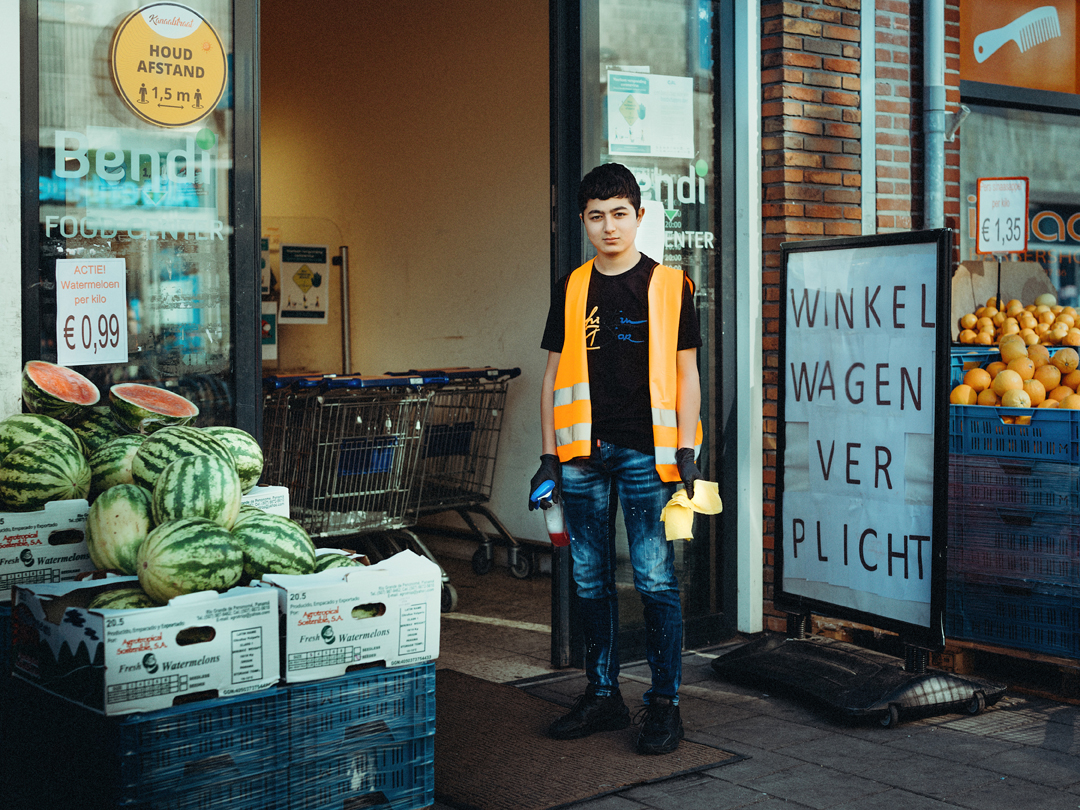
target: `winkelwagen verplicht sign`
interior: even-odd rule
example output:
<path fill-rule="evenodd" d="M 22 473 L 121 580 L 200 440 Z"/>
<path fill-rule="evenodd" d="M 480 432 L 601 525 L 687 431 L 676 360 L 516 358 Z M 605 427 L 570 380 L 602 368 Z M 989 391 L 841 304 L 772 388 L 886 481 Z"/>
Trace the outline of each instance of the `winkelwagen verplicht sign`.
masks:
<path fill-rule="evenodd" d="M 792 612 L 812 611 L 898 631 L 922 646 L 935 647 L 941 640 L 940 613 L 943 601 L 948 432 L 945 387 L 948 359 L 948 232 L 928 232 L 784 244 L 778 410 L 776 604 Z"/>

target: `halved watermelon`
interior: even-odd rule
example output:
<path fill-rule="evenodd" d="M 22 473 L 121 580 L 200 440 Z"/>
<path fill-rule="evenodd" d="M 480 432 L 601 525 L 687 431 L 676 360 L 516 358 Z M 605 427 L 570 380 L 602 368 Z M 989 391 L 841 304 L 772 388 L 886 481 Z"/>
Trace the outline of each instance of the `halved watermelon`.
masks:
<path fill-rule="evenodd" d="M 24 365 L 22 380 L 23 401 L 28 411 L 53 417 L 65 421 L 80 417 L 86 409 L 96 405 L 100 400 L 100 392 L 96 385 L 86 377 L 69 368 L 41 360 L 31 360 Z"/>
<path fill-rule="evenodd" d="M 176 425 L 187 425 L 199 415 L 199 408 L 188 399 L 167 390 L 139 383 L 123 383 L 112 386 L 109 392 L 110 404 L 114 418 L 124 428 L 132 433 L 149 434 L 161 428 Z"/>

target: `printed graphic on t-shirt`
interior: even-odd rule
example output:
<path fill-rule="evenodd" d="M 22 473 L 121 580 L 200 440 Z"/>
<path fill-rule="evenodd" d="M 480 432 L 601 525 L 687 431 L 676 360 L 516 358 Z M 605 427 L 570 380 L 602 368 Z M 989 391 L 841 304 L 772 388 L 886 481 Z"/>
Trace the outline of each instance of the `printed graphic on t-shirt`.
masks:
<path fill-rule="evenodd" d="M 594 306 L 586 318 L 585 329 L 586 346 L 587 350 L 594 350 L 603 348 L 610 345 L 616 341 L 644 344 L 647 340 L 647 319 L 641 320 L 626 316 L 621 308 L 614 312 L 607 323 L 603 322 L 598 307 Z"/>

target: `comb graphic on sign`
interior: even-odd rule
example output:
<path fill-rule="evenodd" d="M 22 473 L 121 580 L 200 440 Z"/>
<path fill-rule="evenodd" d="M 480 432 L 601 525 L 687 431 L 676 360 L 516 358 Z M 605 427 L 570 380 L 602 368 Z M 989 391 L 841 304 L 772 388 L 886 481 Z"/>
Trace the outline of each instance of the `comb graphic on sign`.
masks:
<path fill-rule="evenodd" d="M 977 62 L 982 63 L 1009 41 L 1015 42 L 1021 53 L 1036 45 L 1062 35 L 1057 9 L 1053 6 L 1043 6 L 1026 13 L 1005 26 L 984 32 L 975 37 L 973 44 L 974 54 Z"/>

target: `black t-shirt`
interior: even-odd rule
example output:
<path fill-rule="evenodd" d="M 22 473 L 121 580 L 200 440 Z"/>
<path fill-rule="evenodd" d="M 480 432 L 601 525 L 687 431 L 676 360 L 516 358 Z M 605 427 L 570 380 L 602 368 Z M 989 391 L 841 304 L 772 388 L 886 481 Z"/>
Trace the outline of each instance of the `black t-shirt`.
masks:
<path fill-rule="evenodd" d="M 615 276 L 607 276 L 594 270 L 591 275 L 587 299 L 586 342 L 592 413 L 592 438 L 651 454 L 654 448 L 648 378 L 648 284 L 656 262 L 642 254 L 641 259 L 632 269 Z M 569 275 L 555 286 L 542 343 L 542 349 L 562 353 L 564 341 L 566 289 Z M 690 280 L 685 278 L 676 350 L 699 348 L 702 344 Z"/>

